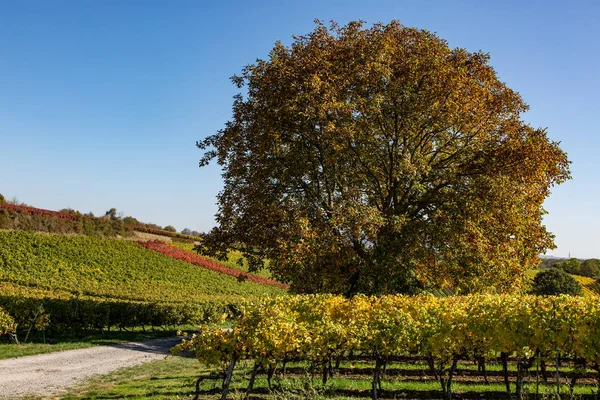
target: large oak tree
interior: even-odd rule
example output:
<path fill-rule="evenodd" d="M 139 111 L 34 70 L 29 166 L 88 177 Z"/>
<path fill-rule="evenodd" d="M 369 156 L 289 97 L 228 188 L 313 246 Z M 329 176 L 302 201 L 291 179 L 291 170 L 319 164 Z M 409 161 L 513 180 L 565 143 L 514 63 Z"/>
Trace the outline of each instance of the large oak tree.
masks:
<path fill-rule="evenodd" d="M 221 130 L 197 144 L 205 151 L 201 167 L 215 158 L 223 168 L 224 188 L 218 197 L 217 225 L 198 248 L 203 253 L 225 257 L 228 248 L 241 248 L 252 268 L 259 268 L 265 259 L 276 278 L 290 283 L 296 292 L 374 293 L 412 292 L 422 287 L 447 286 L 464 293 L 491 289 L 508 292 L 520 286 L 525 270 L 539 263 L 538 254 L 553 246 L 553 237 L 542 224 L 543 202 L 553 186 L 569 178 L 569 161 L 557 143 L 549 140 L 544 129 L 533 128 L 520 118 L 528 108 L 518 93 L 499 80 L 485 53 L 450 48 L 447 42 L 430 32 L 402 26 L 398 21 L 366 28 L 361 21 L 327 27 L 318 22 L 313 33 L 296 37 L 289 48 L 278 42 L 267 59 L 245 67 L 232 81 L 248 92 L 235 97 L 232 120 Z"/>

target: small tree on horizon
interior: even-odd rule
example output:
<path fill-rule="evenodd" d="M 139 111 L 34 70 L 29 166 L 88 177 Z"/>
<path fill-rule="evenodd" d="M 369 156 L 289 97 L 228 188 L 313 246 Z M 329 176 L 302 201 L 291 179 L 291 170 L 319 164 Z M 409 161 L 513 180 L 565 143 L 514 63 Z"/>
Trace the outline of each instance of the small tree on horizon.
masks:
<path fill-rule="evenodd" d="M 107 211 L 106 210 L 105 216 L 109 218 L 114 220 L 119 218 L 118 213 L 116 209 L 117 208 L 112 208 Z"/>
<path fill-rule="evenodd" d="M 581 271 L 581 268 L 582 264 L 580 260 L 576 258 L 571 258 L 566 260 L 559 262 L 554 265 L 555 267 L 560 269 L 569 274 L 572 274 L 579 275 Z"/>

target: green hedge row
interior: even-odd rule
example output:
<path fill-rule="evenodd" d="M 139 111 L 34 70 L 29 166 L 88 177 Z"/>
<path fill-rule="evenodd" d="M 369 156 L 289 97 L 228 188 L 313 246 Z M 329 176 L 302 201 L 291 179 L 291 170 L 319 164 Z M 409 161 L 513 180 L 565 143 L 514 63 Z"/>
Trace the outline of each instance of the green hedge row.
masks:
<path fill-rule="evenodd" d="M 0 229 L 8 229 L 21 230 L 31 232 L 41 232 L 61 234 L 80 234 L 92 236 L 102 236 L 106 237 L 127 236 L 134 235 L 131 227 L 127 226 L 123 221 L 106 218 L 98 218 L 80 214 L 72 215 L 74 218 L 61 218 L 55 215 L 60 213 L 47 214 L 30 212 L 33 208 L 14 206 L 8 208 L 5 204 L 0 210 Z M 46 210 L 37 209 L 41 212 Z"/>
<path fill-rule="evenodd" d="M 44 330 L 49 333 L 58 333 L 100 331 L 115 329 L 128 329 L 144 326 L 160 327 L 193 324 L 200 324 L 212 321 L 217 321 L 224 313 L 235 314 L 239 307 L 237 303 L 219 300 L 200 302 L 178 303 L 141 302 L 88 298 L 74 298 L 66 299 L 45 297 L 45 298 L 0 295 L 0 307 L 5 309 L 8 313 L 13 318 L 19 332 L 26 331 L 32 324 L 36 330 Z M 0 331 L 2 331 L 2 315 L 0 311 Z"/>

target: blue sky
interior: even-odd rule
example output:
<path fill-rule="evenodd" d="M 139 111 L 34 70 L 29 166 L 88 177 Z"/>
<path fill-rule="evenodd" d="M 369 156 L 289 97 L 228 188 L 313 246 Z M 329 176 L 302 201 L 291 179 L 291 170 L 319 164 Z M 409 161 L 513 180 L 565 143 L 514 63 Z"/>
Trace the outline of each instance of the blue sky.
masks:
<path fill-rule="evenodd" d="M 220 129 L 231 115 L 232 97 L 237 91 L 228 78 L 259 58 L 266 58 L 276 39 L 290 44 L 292 35 L 312 31 L 314 18 L 342 23 L 362 18 L 369 24 L 397 19 L 402 23 L 436 32 L 452 46 L 488 52 L 499 77 L 522 95 L 532 109 L 524 117 L 534 126 L 548 127 L 549 137 L 560 142 L 572 161 L 572 180 L 556 188 L 546 203 L 546 227 L 555 234 L 558 249 L 548 254 L 600 258 L 600 172 L 598 123 L 600 83 L 600 2 L 596 1 L 325 1 L 214 2 L 190 1 L 91 1 L 20 1 L 0 0 L 0 192 L 35 206 L 52 209 L 68 207 L 101 215 L 111 207 L 147 222 L 206 231 L 214 225 L 215 197 L 222 186 L 218 167 L 198 168 L 200 153 L 194 142 Z"/>

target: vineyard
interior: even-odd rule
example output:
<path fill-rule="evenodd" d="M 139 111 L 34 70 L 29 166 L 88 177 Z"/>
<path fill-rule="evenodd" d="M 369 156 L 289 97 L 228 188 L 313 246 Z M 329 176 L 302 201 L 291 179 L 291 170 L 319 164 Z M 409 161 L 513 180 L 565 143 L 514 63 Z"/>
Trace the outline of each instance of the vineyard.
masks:
<path fill-rule="evenodd" d="M 16 330 L 16 326 L 14 320 L 4 309 L 0 307 L 0 335 L 4 335 L 14 333 Z"/>
<path fill-rule="evenodd" d="M 600 293 L 600 288 L 598 284 L 594 278 L 587 277 L 575 275 L 572 275 L 577 282 L 579 282 L 582 287 L 584 296 L 598 296 Z"/>
<path fill-rule="evenodd" d="M 141 242 L 138 244 L 144 247 L 166 255 L 176 259 L 184 261 L 198 266 L 204 268 L 241 279 L 256 283 L 288 289 L 289 286 L 267 278 L 245 272 L 239 268 L 234 268 L 230 266 L 223 265 L 222 263 L 206 258 L 185 250 L 179 247 L 165 243 L 161 241 L 155 240 L 156 241 Z"/>
<path fill-rule="evenodd" d="M 592 278 L 574 277 L 583 285 L 585 297 L 481 296 L 457 297 L 443 291 L 434 296 L 405 297 L 401 296 L 343 298 L 329 295 L 307 296 L 278 296 L 287 292 L 287 285 L 274 281 L 266 270 L 251 274 L 235 252 L 224 262 L 200 256 L 193 251 L 195 237 L 142 226 L 126 226 L 121 221 L 5 204 L 0 211 L 0 222 L 34 231 L 42 225 L 52 232 L 87 234 L 70 236 L 0 229 L 0 333 L 15 338 L 14 331 L 22 333 L 29 327 L 49 333 L 101 331 L 149 326 L 156 327 L 214 323 L 226 315 L 239 315 L 232 330 L 223 330 L 213 325 L 205 325 L 201 333 L 177 347 L 192 351 L 200 362 L 217 371 L 198 379 L 197 398 L 211 398 L 218 392 L 225 397 L 229 390 L 265 399 L 277 390 L 310 398 L 324 395 L 335 399 L 355 397 L 388 398 L 450 398 L 457 390 L 462 398 L 505 398 L 508 391 L 521 397 L 534 393 L 550 394 L 558 392 L 588 396 L 598 392 L 600 361 L 600 310 L 597 306 L 598 286 Z M 133 242 L 103 237 L 127 234 L 133 230 L 176 238 L 171 244 L 159 241 Z M 224 380 L 218 391 L 211 380 Z M 537 270 L 527 273 L 533 279 Z"/>
<path fill-rule="evenodd" d="M 507 392 L 514 391 L 517 396 L 523 395 L 526 387 L 529 393 L 553 390 L 573 393 L 578 384 L 591 394 L 599 381 L 600 347 L 600 309 L 596 298 L 489 295 L 438 298 L 428 296 L 406 297 L 402 296 L 370 297 L 359 296 L 349 300 L 337 296 L 321 295 L 317 296 L 299 296 L 265 300 L 246 308 L 230 331 L 207 327 L 198 335 L 178 346 L 193 351 L 200 363 L 218 368 L 219 374 L 201 377 L 199 381 L 210 378 L 223 379 L 223 399 L 227 393 L 237 363 L 244 360 L 253 362 L 252 372 L 246 375 L 246 388 L 239 389 L 251 394 L 258 374 L 266 374 L 269 388 L 275 371 L 297 370 L 299 364 L 308 376 L 319 375 L 324 386 L 341 373 L 339 367 L 350 361 L 359 361 L 371 375 L 371 387 L 367 396 L 375 399 L 381 396 L 389 398 L 390 393 L 410 389 L 410 385 L 403 387 L 402 376 L 393 372 L 399 362 L 407 362 L 415 368 L 423 367 L 423 373 L 438 382 L 438 393 L 446 399 L 452 396 L 454 380 L 464 380 L 465 373 L 477 379 L 479 384 L 488 383 L 488 365 L 493 364 L 490 380 L 502 381 Z M 460 363 L 476 360 L 477 370 L 465 371 Z"/>
<path fill-rule="evenodd" d="M 180 323 L 196 323 L 235 307 L 243 299 L 266 295 L 278 295 L 286 292 L 281 288 L 240 281 L 234 277 L 196 266 L 144 248 L 128 241 L 98 237 L 27 233 L 22 231 L 0 231 L 0 304 L 15 320 L 20 328 L 28 326 L 40 309 L 44 310 L 44 318 L 38 318 L 41 324 L 49 330 L 80 329 L 101 329 L 107 325 L 126 326 L 175 324 Z"/>
<path fill-rule="evenodd" d="M 243 261 L 243 256 L 242 252 L 235 250 L 229 251 L 227 260 L 220 260 L 207 256 L 203 256 L 203 257 L 217 262 L 228 267 L 249 273 L 248 267 L 247 263 Z M 190 253 L 199 254 L 194 250 L 195 244 L 193 243 L 182 241 L 174 241 L 169 244 L 173 246 Z M 266 268 L 252 273 L 265 278 L 271 279 L 271 273 Z M 265 260 L 265 266 L 268 266 L 268 260 Z"/>

